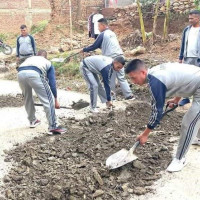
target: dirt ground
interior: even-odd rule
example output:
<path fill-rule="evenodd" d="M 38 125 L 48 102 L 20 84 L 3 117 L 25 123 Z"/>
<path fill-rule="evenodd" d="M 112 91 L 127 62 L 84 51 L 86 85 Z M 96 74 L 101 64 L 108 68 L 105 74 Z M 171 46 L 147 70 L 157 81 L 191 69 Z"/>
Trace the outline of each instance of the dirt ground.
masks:
<path fill-rule="evenodd" d="M 12 196 L 16 199 L 91 199 L 99 196 L 99 199 L 125 199 L 131 194 L 143 195 L 152 190 L 150 187 L 155 181 L 161 177 L 160 172 L 165 169 L 171 160 L 171 154 L 175 140 L 170 140 L 171 137 L 177 135 L 179 126 L 176 124 L 180 122 L 182 114 L 174 112 L 174 114 L 164 120 L 162 131 L 158 130 L 153 133 L 149 141 L 144 147 L 139 147 L 136 152 L 139 158 L 134 164 L 131 163 L 126 166 L 116 170 L 110 171 L 105 167 L 105 160 L 111 154 L 122 148 L 130 148 L 134 141 L 136 136 L 144 127 L 144 121 L 148 121 L 148 112 L 151 110 L 149 104 L 141 102 L 134 102 L 124 111 L 115 111 L 113 116 L 108 113 L 87 118 L 81 121 L 73 118 L 69 120 L 63 118 L 62 123 L 69 128 L 68 134 L 56 137 L 43 137 L 37 138 L 9 152 L 6 161 L 9 162 L 14 161 L 14 165 L 11 171 L 4 178 L 4 187 L 7 198 Z M 147 110 L 146 114 L 140 111 Z"/>

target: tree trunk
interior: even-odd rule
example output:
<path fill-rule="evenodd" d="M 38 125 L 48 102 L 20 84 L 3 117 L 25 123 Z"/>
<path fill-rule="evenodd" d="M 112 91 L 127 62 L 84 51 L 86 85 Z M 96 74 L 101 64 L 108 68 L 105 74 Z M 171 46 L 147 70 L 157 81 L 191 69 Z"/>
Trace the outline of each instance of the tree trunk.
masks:
<path fill-rule="evenodd" d="M 152 36 L 152 40 L 153 42 L 156 35 L 157 20 L 158 14 L 158 10 L 160 2 L 160 0 L 157 0 L 155 11 L 154 19 L 153 24 Z"/>
<path fill-rule="evenodd" d="M 137 0 L 138 12 L 139 12 L 140 22 L 142 36 L 143 42 L 144 45 L 146 42 L 146 36 L 144 24 L 142 12 L 140 4 L 140 2 L 141 1 Z"/>
<path fill-rule="evenodd" d="M 81 1 L 82 0 L 77 0 L 77 9 L 76 20 L 77 20 L 81 19 L 82 14 Z"/>
<path fill-rule="evenodd" d="M 168 31 L 169 21 L 170 10 L 169 12 L 170 6 L 170 0 L 167 0 L 166 3 L 166 14 L 164 23 L 163 38 L 166 39 L 167 39 L 168 35 Z"/>
<path fill-rule="evenodd" d="M 70 28 L 70 38 L 71 42 L 70 46 L 71 50 L 73 48 L 72 43 L 72 39 L 73 35 L 72 30 L 72 11 L 71 0 L 69 0 L 69 14 Z"/>

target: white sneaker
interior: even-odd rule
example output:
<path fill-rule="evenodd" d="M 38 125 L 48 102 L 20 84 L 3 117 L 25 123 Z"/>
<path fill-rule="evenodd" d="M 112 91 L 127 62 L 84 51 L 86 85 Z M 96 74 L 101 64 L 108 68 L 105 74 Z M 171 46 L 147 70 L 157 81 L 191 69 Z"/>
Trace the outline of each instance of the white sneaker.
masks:
<path fill-rule="evenodd" d="M 196 137 L 193 141 L 192 144 L 193 145 L 200 145 L 200 139 Z"/>
<path fill-rule="evenodd" d="M 41 122 L 41 121 L 37 119 L 31 122 L 30 123 L 30 128 L 34 128 L 42 123 Z"/>
<path fill-rule="evenodd" d="M 179 160 L 176 158 L 174 158 L 169 166 L 168 165 L 167 171 L 170 172 L 177 172 L 182 170 L 182 169 L 186 164 L 186 160 L 187 159 L 183 158 L 180 160 Z"/>
<path fill-rule="evenodd" d="M 96 108 L 90 108 L 90 112 L 95 113 L 99 113 L 99 110 Z"/>

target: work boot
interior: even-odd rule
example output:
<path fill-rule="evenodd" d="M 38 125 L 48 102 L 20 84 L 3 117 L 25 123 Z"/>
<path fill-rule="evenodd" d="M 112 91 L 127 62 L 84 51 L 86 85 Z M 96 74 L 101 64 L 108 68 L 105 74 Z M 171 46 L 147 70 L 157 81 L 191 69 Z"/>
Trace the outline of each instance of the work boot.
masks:
<path fill-rule="evenodd" d="M 30 128 L 34 128 L 42 123 L 41 122 L 41 121 L 37 119 L 33 120 L 35 121 L 30 122 Z"/>
<path fill-rule="evenodd" d="M 170 172 L 177 172 L 182 170 L 182 169 L 186 164 L 186 160 L 187 159 L 183 158 L 180 160 L 176 158 L 174 158 L 169 166 L 168 165 L 167 171 Z"/>
<path fill-rule="evenodd" d="M 48 133 L 50 135 L 59 135 L 67 132 L 67 129 L 60 126 L 59 126 L 54 129 L 50 129 Z"/>
<path fill-rule="evenodd" d="M 193 141 L 192 144 L 193 145 L 199 145 L 200 147 L 200 139 L 196 137 Z"/>
<path fill-rule="evenodd" d="M 181 100 L 179 104 L 179 106 L 183 106 L 189 103 L 190 103 L 190 99 L 189 98 L 185 98 Z"/>

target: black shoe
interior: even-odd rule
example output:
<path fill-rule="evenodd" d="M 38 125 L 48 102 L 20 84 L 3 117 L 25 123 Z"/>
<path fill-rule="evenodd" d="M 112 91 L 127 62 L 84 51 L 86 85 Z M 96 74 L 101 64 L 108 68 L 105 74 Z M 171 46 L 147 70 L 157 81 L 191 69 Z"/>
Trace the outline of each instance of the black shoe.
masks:
<path fill-rule="evenodd" d="M 125 100 L 134 100 L 135 99 L 133 95 L 130 96 L 125 98 Z"/>

